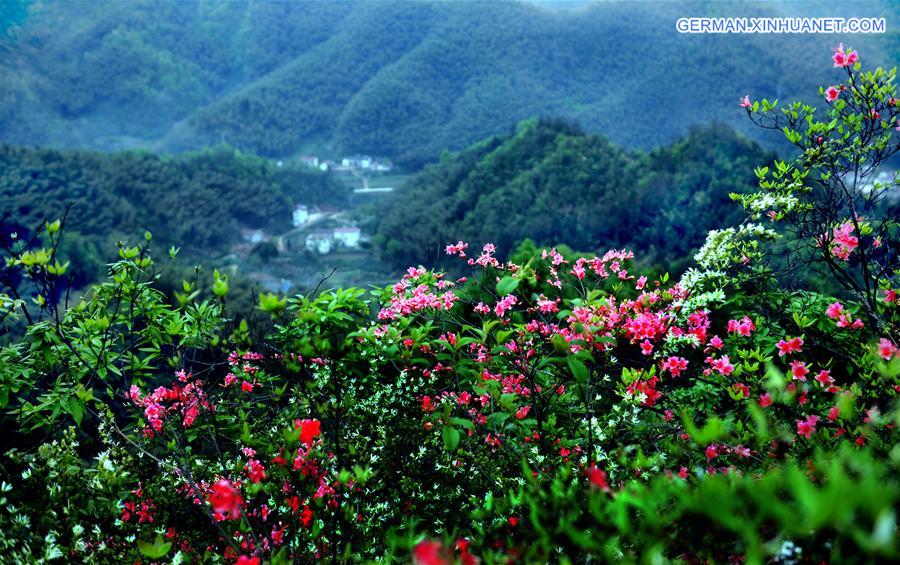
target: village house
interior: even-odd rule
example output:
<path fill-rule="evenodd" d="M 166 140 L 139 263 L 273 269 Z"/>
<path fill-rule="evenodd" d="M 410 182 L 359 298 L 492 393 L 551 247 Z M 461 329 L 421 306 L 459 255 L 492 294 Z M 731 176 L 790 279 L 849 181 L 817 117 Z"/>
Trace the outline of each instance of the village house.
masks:
<path fill-rule="evenodd" d="M 308 167 L 313 168 L 318 168 L 320 164 L 318 157 L 314 155 L 302 155 L 299 159 L 300 163 Z"/>
<path fill-rule="evenodd" d="M 263 241 L 268 239 L 265 233 L 261 230 L 255 230 L 247 228 L 240 229 L 242 239 L 247 242 L 255 245 Z"/>
<path fill-rule="evenodd" d="M 343 246 L 349 248 L 358 248 L 359 246 L 361 233 L 359 228 L 355 227 L 339 227 L 334 229 L 333 240 Z"/>
<path fill-rule="evenodd" d="M 306 250 L 322 255 L 330 253 L 333 245 L 333 234 L 326 231 L 317 231 L 309 234 L 306 239 Z"/>
<path fill-rule="evenodd" d="M 305 225 L 308 221 L 310 216 L 308 207 L 304 205 L 297 205 L 294 209 L 292 215 L 292 222 L 294 227 L 301 227 Z"/>

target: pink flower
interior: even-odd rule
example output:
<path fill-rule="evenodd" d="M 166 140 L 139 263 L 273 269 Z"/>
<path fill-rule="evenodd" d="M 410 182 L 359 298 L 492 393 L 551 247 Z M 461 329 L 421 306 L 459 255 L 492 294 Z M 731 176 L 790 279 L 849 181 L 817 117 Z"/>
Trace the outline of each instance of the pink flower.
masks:
<path fill-rule="evenodd" d="M 257 483 L 266 478 L 264 466 L 256 459 L 251 459 L 246 466 L 245 464 L 245 469 L 247 472 L 248 476 L 253 483 Z"/>
<path fill-rule="evenodd" d="M 740 99 L 739 103 L 740 107 L 747 108 L 751 108 L 752 106 L 749 95 L 745 95 L 744 97 Z"/>
<path fill-rule="evenodd" d="M 162 421 L 165 416 L 165 408 L 157 403 L 149 403 L 145 409 L 145 415 L 152 428 L 157 432 L 161 431 L 163 423 Z"/>
<path fill-rule="evenodd" d="M 750 389 L 746 384 L 742 383 L 735 383 L 732 387 L 733 390 L 740 393 L 740 399 L 748 398 L 750 395 Z"/>
<path fill-rule="evenodd" d="M 791 368 L 792 376 L 794 380 L 806 381 L 806 375 L 810 372 L 804 362 L 795 360 L 791 362 Z"/>
<path fill-rule="evenodd" d="M 645 286 L 647 281 L 647 277 L 645 276 L 640 276 L 637 280 L 635 285 L 637 290 L 642 290 Z"/>
<path fill-rule="evenodd" d="M 831 102 L 835 100 L 839 97 L 840 91 L 833 86 L 829 86 L 829 88 L 825 90 L 825 95 L 826 101 Z"/>
<path fill-rule="evenodd" d="M 859 242 L 857 237 L 851 234 L 855 231 L 855 226 L 850 222 L 845 222 L 832 230 L 833 239 L 830 248 L 831 254 L 840 260 L 847 261 L 850 255 L 858 246 Z"/>
<path fill-rule="evenodd" d="M 894 343 L 890 340 L 886 338 L 881 338 L 878 347 L 878 354 L 884 359 L 889 361 L 895 356 L 897 352 L 897 348 Z"/>
<path fill-rule="evenodd" d="M 772 397 L 769 393 L 765 393 L 760 396 L 759 403 L 760 407 L 767 407 L 772 405 L 773 401 Z"/>
<path fill-rule="evenodd" d="M 817 422 L 819 418 L 814 415 L 810 415 L 804 420 L 797 420 L 797 434 L 810 439 L 811 435 L 815 432 Z"/>
<path fill-rule="evenodd" d="M 732 333 L 736 333 L 744 337 L 749 336 L 756 328 L 753 322 L 748 316 L 744 316 L 741 320 L 728 320 L 728 332 Z"/>
<path fill-rule="evenodd" d="M 510 294 L 501 299 L 495 306 L 494 312 L 497 317 L 503 317 L 518 301 L 515 295 Z"/>
<path fill-rule="evenodd" d="M 468 247 L 468 243 L 460 241 L 454 245 L 446 245 L 445 251 L 447 255 L 457 255 L 462 258 L 466 257 L 465 251 Z"/>
<path fill-rule="evenodd" d="M 652 354 L 653 350 L 653 345 L 650 341 L 645 339 L 641 344 L 641 350 L 643 355 L 648 356 Z"/>
<path fill-rule="evenodd" d="M 541 312 L 547 314 L 551 313 L 555 313 L 559 311 L 558 305 L 559 299 L 551 300 L 548 299 L 542 295 L 538 301 L 537 300 L 537 305 L 540 311 Z"/>
<path fill-rule="evenodd" d="M 718 447 L 714 444 L 709 444 L 706 449 L 706 456 L 709 461 L 719 456 Z"/>
<path fill-rule="evenodd" d="M 724 356 L 720 358 L 715 360 L 711 363 L 713 368 L 721 374 L 726 376 L 731 374 L 734 370 L 734 366 L 730 362 L 729 356 Z"/>
<path fill-rule="evenodd" d="M 835 302 L 828 306 L 826 310 L 826 314 L 829 318 L 834 319 L 838 318 L 844 313 L 844 309 L 843 305 L 839 302 Z"/>
<path fill-rule="evenodd" d="M 893 303 L 897 302 L 897 291 L 890 289 L 885 291 L 886 293 L 884 299 L 884 303 Z"/>
<path fill-rule="evenodd" d="M 252 392 L 254 385 L 248 381 L 244 380 L 241 385 L 241 390 L 244 392 Z"/>
<path fill-rule="evenodd" d="M 847 54 L 842 42 L 836 49 L 835 47 L 835 52 L 832 58 L 834 63 L 834 68 L 845 68 L 853 65 L 858 62 L 858 53 L 854 50 Z"/>
<path fill-rule="evenodd" d="M 672 356 L 662 362 L 660 366 L 661 371 L 668 370 L 673 377 L 677 377 L 688 367 L 688 361 L 681 357 Z"/>
<path fill-rule="evenodd" d="M 526 418 L 529 412 L 531 407 L 528 405 L 522 406 L 517 409 L 515 413 L 515 417 L 520 420 L 522 420 Z"/>
<path fill-rule="evenodd" d="M 721 349 L 723 347 L 724 343 L 722 339 L 717 335 L 715 335 L 710 339 L 709 344 L 712 348 L 713 347 L 717 349 Z"/>
<path fill-rule="evenodd" d="M 793 353 L 798 353 L 802 352 L 803 339 L 799 337 L 783 339 L 776 344 L 776 346 L 779 351 L 779 356 L 784 356 Z"/>
<path fill-rule="evenodd" d="M 830 371 L 826 370 L 821 370 L 819 374 L 814 377 L 817 382 L 823 387 L 830 387 L 834 382 L 834 378 L 830 376 Z"/>

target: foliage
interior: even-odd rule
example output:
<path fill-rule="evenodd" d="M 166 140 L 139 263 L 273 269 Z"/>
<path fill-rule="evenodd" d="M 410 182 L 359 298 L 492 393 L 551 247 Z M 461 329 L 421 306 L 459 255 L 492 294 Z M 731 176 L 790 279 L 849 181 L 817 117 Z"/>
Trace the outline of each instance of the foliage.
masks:
<path fill-rule="evenodd" d="M 82 151 L 62 151 L 0 145 L 0 166 L 5 171 L 0 183 L 0 217 L 7 217 L 0 240 L 5 241 L 14 234 L 21 239 L 29 239 L 46 218 L 59 217 L 70 206 L 68 220 L 76 229 L 69 231 L 64 252 L 71 259 L 78 286 L 100 279 L 104 269 L 104 259 L 119 239 L 140 237 L 146 229 L 152 229 L 165 247 L 177 245 L 209 255 L 226 250 L 228 245 L 240 240 L 240 228 L 275 229 L 290 225 L 294 204 L 343 203 L 347 197 L 347 187 L 325 174 L 289 165 L 279 167 L 267 160 L 223 148 L 172 158 L 166 158 L 142 152 L 126 152 L 110 154 Z"/>
<path fill-rule="evenodd" d="M 5 429 L 0 495 L 1 550 L 15 560 L 188 561 L 227 563 L 411 560 L 416 564 L 631 561 L 891 561 L 900 557 L 896 520 L 900 374 L 895 288 L 872 304 L 779 285 L 768 263 L 780 233 L 751 222 L 711 232 L 692 269 L 679 279 L 642 275 L 628 250 L 612 250 L 598 256 L 524 245 L 514 254 L 518 262 L 498 260 L 495 245 L 450 244 L 443 251 L 470 270 L 463 278 L 418 266 L 384 290 L 339 289 L 289 297 L 260 294 L 256 307 L 273 319 L 267 336 L 254 335 L 245 317 L 231 311 L 229 278 L 216 270 L 206 282 L 215 298 L 203 299 L 196 284 L 186 282 L 177 304 L 169 304 L 158 290 L 148 234 L 140 245 L 122 245 L 106 281 L 91 288 L 75 307 L 60 301 L 68 267 L 60 253 L 66 218 L 46 223 L 31 241 L 6 244 L 6 266 L 19 280 L 3 288 L 0 316 L 26 318 L 27 332 L 0 348 L 0 388 Z"/>
<path fill-rule="evenodd" d="M 430 264 L 439 261 L 440 245 L 447 241 L 494 242 L 499 248 L 511 250 L 527 237 L 540 245 L 564 244 L 583 250 L 626 245 L 638 252 L 644 261 L 665 270 L 679 273 L 686 257 L 699 247 L 710 229 L 736 224 L 741 220 L 740 210 L 732 206 L 727 194 L 749 192 L 757 180 L 751 171 L 754 164 L 774 157 L 723 124 L 694 129 L 685 139 L 646 154 L 621 150 L 597 135 L 582 133 L 577 126 L 556 119 L 523 121 L 513 135 L 491 138 L 431 166 L 408 181 L 400 191 L 379 210 L 376 239 L 386 259 L 395 265 Z"/>

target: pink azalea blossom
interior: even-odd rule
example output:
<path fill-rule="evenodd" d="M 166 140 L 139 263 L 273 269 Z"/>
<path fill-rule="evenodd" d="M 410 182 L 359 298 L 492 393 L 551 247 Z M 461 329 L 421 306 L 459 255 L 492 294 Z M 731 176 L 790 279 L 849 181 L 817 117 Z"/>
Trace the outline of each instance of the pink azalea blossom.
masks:
<path fill-rule="evenodd" d="M 744 337 L 750 336 L 751 334 L 756 328 L 753 322 L 748 316 L 744 316 L 741 320 L 728 320 L 728 333 L 736 333 Z"/>
<path fill-rule="evenodd" d="M 802 352 L 802 346 L 804 343 L 803 339 L 799 337 L 783 339 L 775 344 L 779 352 L 779 356 L 784 356 L 789 354 Z"/>
<path fill-rule="evenodd" d="M 834 63 L 834 68 L 845 68 L 854 65 L 859 60 L 857 51 L 854 50 L 847 54 L 842 42 L 836 49 L 835 47 L 835 52 L 832 58 Z"/>
<path fill-rule="evenodd" d="M 734 370 L 734 365 L 730 361 L 729 356 L 724 356 L 720 358 L 713 360 L 711 364 L 713 368 L 721 374 L 727 376 L 731 374 Z"/>
<path fill-rule="evenodd" d="M 662 362 L 660 366 L 661 371 L 669 371 L 672 377 L 677 377 L 688 367 L 688 361 L 682 357 L 672 356 Z"/>
<path fill-rule="evenodd" d="M 849 260 L 849 255 L 858 247 L 859 241 L 857 237 L 851 234 L 855 231 L 855 226 L 850 222 L 846 222 L 834 228 L 832 232 L 833 240 L 830 247 L 831 254 L 838 259 L 845 261 Z"/>
<path fill-rule="evenodd" d="M 806 381 L 806 375 L 810 372 L 805 363 L 801 361 L 796 360 L 791 362 L 791 368 L 792 376 L 794 380 Z"/>
<path fill-rule="evenodd" d="M 838 98 L 840 94 L 840 90 L 833 86 L 829 86 L 825 91 L 825 97 L 827 102 L 832 102 Z"/>
<path fill-rule="evenodd" d="M 895 356 L 897 352 L 897 348 L 895 344 L 890 340 L 886 338 L 881 338 L 878 347 L 878 353 L 883 359 L 887 360 L 891 360 Z"/>
<path fill-rule="evenodd" d="M 797 434 L 805 437 L 805 438 L 809 439 L 816 429 L 816 425 L 819 418 L 814 415 L 810 415 L 804 420 L 797 420 Z"/>
<path fill-rule="evenodd" d="M 740 107 L 747 108 L 751 108 L 752 106 L 749 95 L 745 95 L 744 97 L 739 100 L 739 103 Z"/>
<path fill-rule="evenodd" d="M 830 376 L 830 371 L 826 370 L 822 370 L 814 377 L 817 382 L 823 387 L 830 387 L 834 382 L 834 378 Z"/>

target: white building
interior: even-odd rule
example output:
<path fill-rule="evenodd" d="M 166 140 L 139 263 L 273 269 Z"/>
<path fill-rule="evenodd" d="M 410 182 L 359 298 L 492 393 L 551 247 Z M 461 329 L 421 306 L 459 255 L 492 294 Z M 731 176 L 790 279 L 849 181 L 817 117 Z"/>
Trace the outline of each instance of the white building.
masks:
<path fill-rule="evenodd" d="M 309 219 L 309 211 L 307 206 L 303 205 L 297 205 L 293 211 L 292 216 L 292 222 L 295 227 L 300 227 L 305 226 Z"/>
<path fill-rule="evenodd" d="M 299 157 L 301 164 L 302 164 L 311 168 L 316 168 L 320 166 L 320 162 L 317 156 L 311 155 L 304 155 Z"/>
<path fill-rule="evenodd" d="M 331 252 L 333 244 L 333 236 L 331 233 L 323 231 L 317 231 L 309 234 L 306 239 L 306 249 L 309 251 L 324 255 Z"/>
<path fill-rule="evenodd" d="M 361 233 L 359 228 L 355 227 L 340 227 L 334 229 L 333 238 L 336 243 L 348 248 L 358 248 L 359 246 Z"/>

